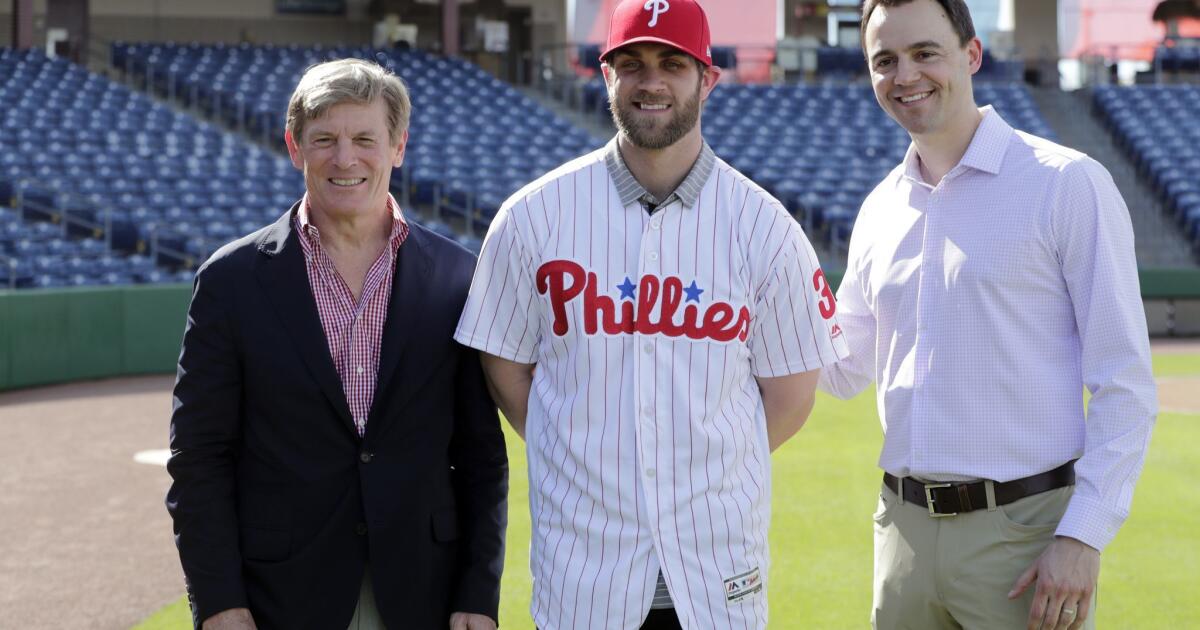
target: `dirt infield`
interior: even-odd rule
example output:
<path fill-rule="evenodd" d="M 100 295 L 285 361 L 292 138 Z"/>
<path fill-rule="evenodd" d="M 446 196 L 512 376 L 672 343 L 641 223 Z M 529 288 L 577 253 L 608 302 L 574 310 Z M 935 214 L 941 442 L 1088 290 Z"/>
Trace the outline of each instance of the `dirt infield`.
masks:
<path fill-rule="evenodd" d="M 162 466 L 136 463 L 132 456 L 141 451 L 166 448 L 172 376 L 157 376 L 64 385 L 0 394 L 0 553 L 0 628 L 84 628 L 127 629 L 183 593 L 183 582 L 171 535 L 171 524 L 162 502 L 170 480 Z M 1160 378 L 1159 391 L 1163 411 L 1200 414 L 1200 375 Z M 1155 341 L 1155 353 L 1200 353 L 1200 341 Z"/>
<path fill-rule="evenodd" d="M 134 463 L 135 451 L 167 447 L 172 376 L 162 376 L 65 385 L 0 394 L 0 556 L 0 628 L 85 628 L 126 629 L 183 593 L 183 582 L 163 501 L 170 480 L 163 467 Z"/>
<path fill-rule="evenodd" d="M 1200 375 L 1165 377 L 1157 380 L 1161 413 L 1200 414 Z M 1200 339 L 1164 339 L 1152 341 L 1152 352 L 1156 354 L 1200 354 Z"/>
<path fill-rule="evenodd" d="M 1184 376 L 1180 377 L 1166 377 L 1157 379 L 1160 408 L 1160 413 L 1175 413 L 1200 415 L 1200 376 Z"/>
<path fill-rule="evenodd" d="M 1151 340 L 1152 353 L 1157 354 L 1200 354 L 1200 338 L 1162 338 Z"/>

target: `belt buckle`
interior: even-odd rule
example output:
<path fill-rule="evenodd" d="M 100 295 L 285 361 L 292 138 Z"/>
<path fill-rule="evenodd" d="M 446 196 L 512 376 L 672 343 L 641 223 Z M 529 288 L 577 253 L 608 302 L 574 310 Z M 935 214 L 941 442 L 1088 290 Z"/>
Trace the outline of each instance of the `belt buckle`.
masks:
<path fill-rule="evenodd" d="M 927 507 L 930 517 L 935 518 L 954 516 L 958 514 L 957 512 L 951 513 L 942 513 L 935 511 L 935 500 L 931 491 L 935 489 L 952 487 L 952 483 L 925 483 L 924 490 Z"/>

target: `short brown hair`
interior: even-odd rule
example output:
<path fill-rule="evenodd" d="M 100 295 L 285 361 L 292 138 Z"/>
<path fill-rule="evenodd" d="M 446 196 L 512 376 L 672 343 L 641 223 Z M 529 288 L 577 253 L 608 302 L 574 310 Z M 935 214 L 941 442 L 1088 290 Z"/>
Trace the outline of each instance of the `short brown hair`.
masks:
<path fill-rule="evenodd" d="M 935 0 L 945 12 L 959 40 L 959 45 L 964 46 L 976 36 L 974 25 L 968 8 L 964 0 Z M 864 0 L 861 7 L 862 15 L 860 26 L 860 43 L 865 55 L 866 47 L 865 35 L 868 22 L 874 10 L 880 6 L 889 8 L 909 4 L 915 0 Z"/>
<path fill-rule="evenodd" d="M 346 103 L 369 105 L 382 96 L 387 110 L 387 119 L 390 137 L 393 144 L 398 143 L 409 122 L 411 103 L 407 89 L 399 77 L 378 64 L 358 59 L 343 59 L 315 65 L 307 69 L 292 95 L 287 110 L 286 127 L 295 141 L 300 142 L 306 122 L 319 118 L 335 105 Z"/>

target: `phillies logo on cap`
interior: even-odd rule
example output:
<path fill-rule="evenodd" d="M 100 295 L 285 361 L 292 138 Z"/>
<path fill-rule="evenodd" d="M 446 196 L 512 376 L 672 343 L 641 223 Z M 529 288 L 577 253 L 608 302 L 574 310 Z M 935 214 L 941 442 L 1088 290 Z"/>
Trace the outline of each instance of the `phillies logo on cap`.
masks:
<path fill-rule="evenodd" d="M 608 36 L 599 58 L 603 63 L 617 48 L 638 43 L 655 43 L 670 46 L 691 55 L 707 66 L 712 66 L 711 49 L 711 38 L 707 16 L 697 0 L 621 0 L 616 6 L 610 19 Z M 665 19 L 664 14 L 670 12 L 670 19 Z"/>
<path fill-rule="evenodd" d="M 666 0 L 648 0 L 644 6 L 644 11 L 653 11 L 652 16 L 647 26 L 651 28 L 655 27 L 658 22 L 658 18 L 660 14 L 665 13 L 670 10 L 670 3 Z"/>

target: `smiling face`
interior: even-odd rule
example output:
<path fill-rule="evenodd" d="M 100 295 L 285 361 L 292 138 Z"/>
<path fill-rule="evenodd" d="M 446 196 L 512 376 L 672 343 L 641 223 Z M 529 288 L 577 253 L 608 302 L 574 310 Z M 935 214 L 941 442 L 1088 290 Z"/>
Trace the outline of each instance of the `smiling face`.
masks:
<path fill-rule="evenodd" d="M 864 40 L 875 96 L 885 112 L 913 136 L 932 135 L 958 127 L 977 112 L 972 91 L 971 76 L 978 70 L 982 57 L 982 45 L 977 37 L 962 45 L 942 7 L 933 0 L 915 0 L 909 3 L 891 7 L 878 6 L 871 15 L 864 32 Z"/>
<path fill-rule="evenodd" d="M 386 212 L 387 197 L 392 169 L 401 166 L 408 134 L 406 130 L 394 142 L 389 132 L 386 105 L 380 97 L 368 105 L 350 102 L 333 105 L 320 117 L 310 121 L 304 126 L 301 138 L 297 139 L 288 134 L 285 138 L 293 165 L 303 172 L 311 209 L 332 218 L 349 218 L 358 215 Z"/>
<path fill-rule="evenodd" d="M 602 67 L 607 84 L 614 122 L 617 128 L 635 147 L 654 150 L 668 148 L 693 131 L 698 133 L 700 106 L 715 85 L 720 71 L 712 67 L 702 70 L 694 58 L 675 48 L 653 43 L 637 43 L 618 49 Z"/>

